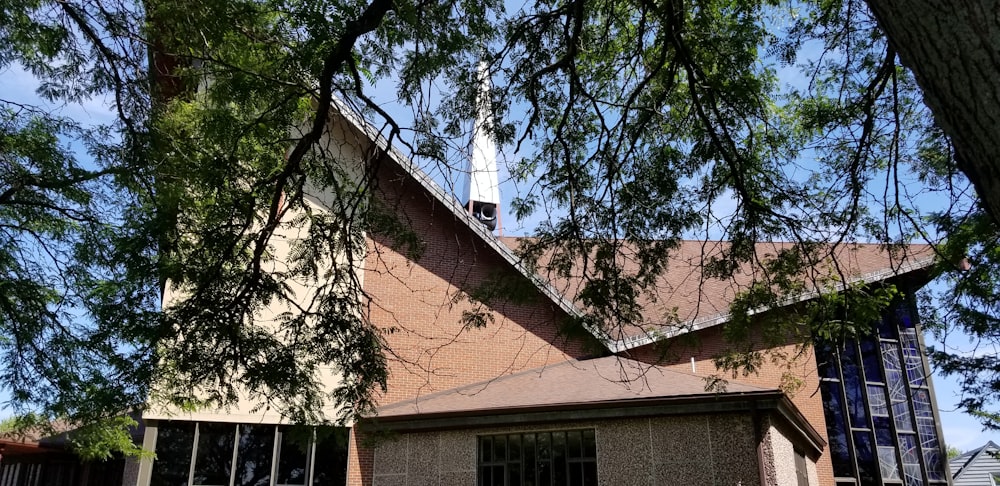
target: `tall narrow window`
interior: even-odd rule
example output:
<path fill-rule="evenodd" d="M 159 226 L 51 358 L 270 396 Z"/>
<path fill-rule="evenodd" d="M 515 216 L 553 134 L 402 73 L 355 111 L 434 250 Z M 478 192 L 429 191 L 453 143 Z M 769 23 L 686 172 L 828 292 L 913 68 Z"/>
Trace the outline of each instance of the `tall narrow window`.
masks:
<path fill-rule="evenodd" d="M 912 310 L 913 302 L 902 301 L 894 303 L 877 327 L 878 333 L 842 343 L 817 343 L 816 352 L 834 472 L 838 479 L 864 484 L 917 486 L 946 483 L 937 424 L 931 396 L 928 370 Z"/>

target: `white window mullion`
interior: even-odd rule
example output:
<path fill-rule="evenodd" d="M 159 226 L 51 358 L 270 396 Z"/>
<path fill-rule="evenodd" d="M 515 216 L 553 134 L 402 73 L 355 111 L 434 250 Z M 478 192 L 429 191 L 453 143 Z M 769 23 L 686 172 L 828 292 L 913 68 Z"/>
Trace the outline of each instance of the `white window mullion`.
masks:
<path fill-rule="evenodd" d="M 272 450 L 272 464 L 269 485 L 272 486 L 276 486 L 277 481 L 278 465 L 280 457 L 280 446 L 282 438 L 279 425 L 275 425 L 274 442 Z"/>
<path fill-rule="evenodd" d="M 189 471 L 189 475 L 187 483 L 189 486 L 193 484 L 193 478 L 196 465 L 197 456 L 200 432 L 200 423 L 195 422 L 195 426 L 194 435 L 191 454 Z"/>
<path fill-rule="evenodd" d="M 231 462 L 231 472 L 229 482 L 229 486 L 234 486 L 235 482 L 235 477 L 237 474 L 237 456 L 239 449 L 240 438 L 239 434 L 240 430 L 240 424 L 235 424 L 234 437 L 234 441 L 232 457 Z"/>

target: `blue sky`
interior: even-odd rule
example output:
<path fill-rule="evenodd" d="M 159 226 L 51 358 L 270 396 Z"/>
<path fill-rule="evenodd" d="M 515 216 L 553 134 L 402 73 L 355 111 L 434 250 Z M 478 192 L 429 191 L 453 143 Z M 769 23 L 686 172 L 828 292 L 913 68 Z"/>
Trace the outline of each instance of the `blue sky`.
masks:
<path fill-rule="evenodd" d="M 983 432 L 977 421 L 955 410 L 953 404 L 959 400 L 957 384 L 954 379 L 934 375 L 934 383 L 936 396 L 940 409 L 946 444 L 962 450 L 978 447 L 994 436 Z M 516 161 L 517 154 L 505 152 L 500 154 L 500 173 L 502 202 L 501 211 L 505 232 L 509 235 L 523 235 L 529 233 L 538 220 L 515 221 L 507 210 L 513 197 L 521 190 L 509 176 L 506 162 Z M 44 103 L 34 94 L 37 84 L 31 75 L 15 67 L 8 67 L 0 71 L 0 84 L 6 88 L 0 98 L 29 103 Z M 111 122 L 115 118 L 109 107 L 109 101 L 104 99 L 90 99 L 81 104 L 73 104 L 48 107 L 83 124 L 97 124 Z M 438 182 L 461 198 L 466 182 L 462 174 L 464 165 L 448 171 L 436 170 L 430 172 Z M 384 103 L 394 115 L 405 121 L 412 119 L 408 109 L 400 107 L 391 91 L 375 89 L 373 98 Z M 948 343 L 953 346 L 963 344 L 962 337 L 957 337 Z M 9 415 L 10 411 L 5 408 L 0 411 L 0 418 Z M 5 392 L 0 398 L 0 402 L 4 401 Z M 457 145 L 466 143 L 460 140 Z"/>

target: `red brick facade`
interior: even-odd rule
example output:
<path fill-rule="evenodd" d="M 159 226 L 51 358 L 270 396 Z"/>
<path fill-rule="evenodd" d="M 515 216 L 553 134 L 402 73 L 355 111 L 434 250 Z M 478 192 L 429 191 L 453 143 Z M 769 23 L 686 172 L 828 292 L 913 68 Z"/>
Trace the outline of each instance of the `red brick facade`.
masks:
<path fill-rule="evenodd" d="M 578 339 L 569 339 L 559 334 L 559 325 L 568 316 L 540 291 L 519 303 L 498 299 L 489 310 L 494 320 L 481 328 L 465 328 L 462 322 L 463 312 L 475 310 L 467 296 L 494 275 L 516 275 L 517 270 L 488 246 L 447 207 L 432 197 L 411 177 L 383 170 L 378 191 L 404 224 L 413 230 L 424 247 L 416 263 L 394 248 L 392 235 L 370 235 L 363 286 L 370 301 L 368 309 L 370 319 L 386 331 L 390 375 L 386 393 L 379 400 L 383 405 L 416 398 L 462 385 L 482 382 L 522 371 L 586 356 L 588 345 Z M 363 438 L 352 435 L 349 463 L 349 485 L 356 486 L 371 484 L 373 457 Z"/>

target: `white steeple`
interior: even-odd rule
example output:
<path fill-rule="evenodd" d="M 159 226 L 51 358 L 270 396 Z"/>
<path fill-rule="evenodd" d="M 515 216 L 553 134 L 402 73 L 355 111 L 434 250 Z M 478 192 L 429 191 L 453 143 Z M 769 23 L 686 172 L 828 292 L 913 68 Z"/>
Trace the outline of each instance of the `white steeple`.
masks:
<path fill-rule="evenodd" d="M 489 95 L 491 84 L 488 66 L 484 61 L 479 61 L 477 77 L 480 86 L 476 98 L 476 111 L 469 163 L 469 180 L 466 204 L 473 215 L 492 230 L 498 226 L 498 207 L 500 202 L 498 176 L 496 157 L 496 146 L 490 134 L 493 122 Z"/>

